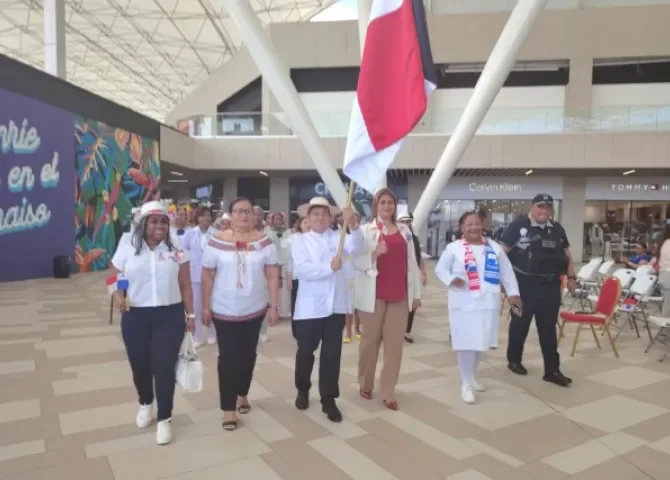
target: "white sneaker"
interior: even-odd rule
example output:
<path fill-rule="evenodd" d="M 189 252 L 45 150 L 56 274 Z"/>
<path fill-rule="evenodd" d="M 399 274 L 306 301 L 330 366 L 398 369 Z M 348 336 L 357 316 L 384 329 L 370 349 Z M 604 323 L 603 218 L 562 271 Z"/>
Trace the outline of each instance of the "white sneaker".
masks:
<path fill-rule="evenodd" d="M 474 404 L 476 401 L 475 395 L 471 386 L 467 385 L 463 385 L 461 391 L 461 396 L 463 401 L 468 404 Z"/>
<path fill-rule="evenodd" d="M 208 345 L 212 345 L 217 343 L 217 341 L 216 337 L 208 337 L 207 339 L 207 343 Z"/>
<path fill-rule="evenodd" d="M 172 438 L 171 419 L 166 419 L 168 420 L 163 420 L 157 423 L 156 439 L 157 445 L 165 445 L 171 442 Z"/>
<path fill-rule="evenodd" d="M 471 386 L 473 391 L 478 392 L 485 392 L 486 390 L 486 389 L 483 385 L 476 381 L 474 382 L 473 382 Z"/>
<path fill-rule="evenodd" d="M 140 405 L 138 411 L 136 418 L 136 425 L 140 428 L 145 428 L 151 425 L 153 418 L 153 410 L 152 405 Z"/>
<path fill-rule="evenodd" d="M 202 343 L 199 340 L 195 339 L 193 341 L 193 347 L 197 349 L 197 348 L 201 347 Z"/>
<path fill-rule="evenodd" d="M 267 343 L 269 340 L 268 335 L 266 334 L 261 334 L 259 339 L 261 343 Z"/>

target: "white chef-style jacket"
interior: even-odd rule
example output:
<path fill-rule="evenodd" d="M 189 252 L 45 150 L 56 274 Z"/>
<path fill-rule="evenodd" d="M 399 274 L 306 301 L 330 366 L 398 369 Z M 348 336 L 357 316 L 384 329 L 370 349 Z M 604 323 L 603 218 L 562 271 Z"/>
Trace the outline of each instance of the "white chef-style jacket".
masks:
<path fill-rule="evenodd" d="M 465 267 L 465 247 L 460 239 L 447 245 L 439 260 L 435 270 L 437 276 L 448 288 L 448 307 L 452 344 L 453 350 L 485 351 L 498 346 L 498 339 L 501 302 L 501 284 L 508 296 L 519 296 L 519 291 L 515 275 L 511 263 L 499 244 L 489 239 L 488 241 L 497 257 L 500 273 L 500 285 L 492 285 L 484 281 L 486 245 L 470 245 L 476 260 L 480 286 L 479 292 L 471 292 L 467 284 L 468 279 Z M 450 284 L 454 278 L 462 278 L 466 283 L 465 287 L 456 287 Z"/>
<path fill-rule="evenodd" d="M 178 278 L 180 266 L 189 261 L 189 253 L 180 248 L 174 246 L 171 252 L 163 241 L 152 250 L 144 243 L 138 255 L 135 254 L 136 248 L 129 242 L 119 245 L 112 259 L 112 265 L 128 279 L 128 290 L 127 295 L 131 307 L 154 307 L 174 305 L 182 301 Z"/>
<path fill-rule="evenodd" d="M 298 291 L 293 319 L 297 321 L 311 319 L 326 318 L 335 313 L 340 314 L 346 314 L 350 312 L 351 296 L 350 291 L 347 287 L 347 276 L 344 267 L 334 273 L 330 266 L 331 261 L 337 254 L 340 238 L 340 233 L 328 228 L 323 234 L 312 231 L 293 237 L 291 250 L 292 258 L 292 275 L 299 280 L 300 284 Z M 351 255 L 363 246 L 361 231 L 357 229 L 348 234 L 345 239 L 343 254 Z"/>

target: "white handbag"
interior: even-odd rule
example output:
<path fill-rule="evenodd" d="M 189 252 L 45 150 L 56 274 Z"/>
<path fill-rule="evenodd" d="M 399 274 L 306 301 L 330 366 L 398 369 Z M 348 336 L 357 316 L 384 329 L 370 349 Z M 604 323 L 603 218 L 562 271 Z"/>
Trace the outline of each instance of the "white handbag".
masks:
<path fill-rule="evenodd" d="M 188 392 L 199 392 L 203 390 L 204 367 L 197 354 L 192 333 L 186 333 L 183 340 L 176 366 L 176 384 Z"/>

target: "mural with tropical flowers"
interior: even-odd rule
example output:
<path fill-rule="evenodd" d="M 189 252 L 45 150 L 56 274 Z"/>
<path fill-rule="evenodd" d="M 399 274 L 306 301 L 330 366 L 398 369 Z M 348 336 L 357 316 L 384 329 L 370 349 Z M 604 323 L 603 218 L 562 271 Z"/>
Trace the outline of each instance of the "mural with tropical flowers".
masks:
<path fill-rule="evenodd" d="M 132 209 L 149 200 L 159 198 L 160 173 L 159 144 L 157 140 L 144 138 L 134 133 L 107 125 L 101 122 L 77 116 L 75 122 L 76 171 L 75 194 L 76 267 L 80 273 L 106 269 L 131 214 Z"/>

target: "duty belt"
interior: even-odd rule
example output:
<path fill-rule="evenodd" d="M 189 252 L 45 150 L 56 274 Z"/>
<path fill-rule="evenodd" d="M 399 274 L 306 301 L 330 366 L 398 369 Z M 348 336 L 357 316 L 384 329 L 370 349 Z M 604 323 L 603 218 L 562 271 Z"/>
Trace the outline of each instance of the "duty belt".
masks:
<path fill-rule="evenodd" d="M 561 276 L 558 274 L 534 274 L 520 270 L 519 268 L 513 265 L 513 270 L 517 273 L 524 276 L 529 277 L 536 277 L 549 280 L 558 278 Z"/>

